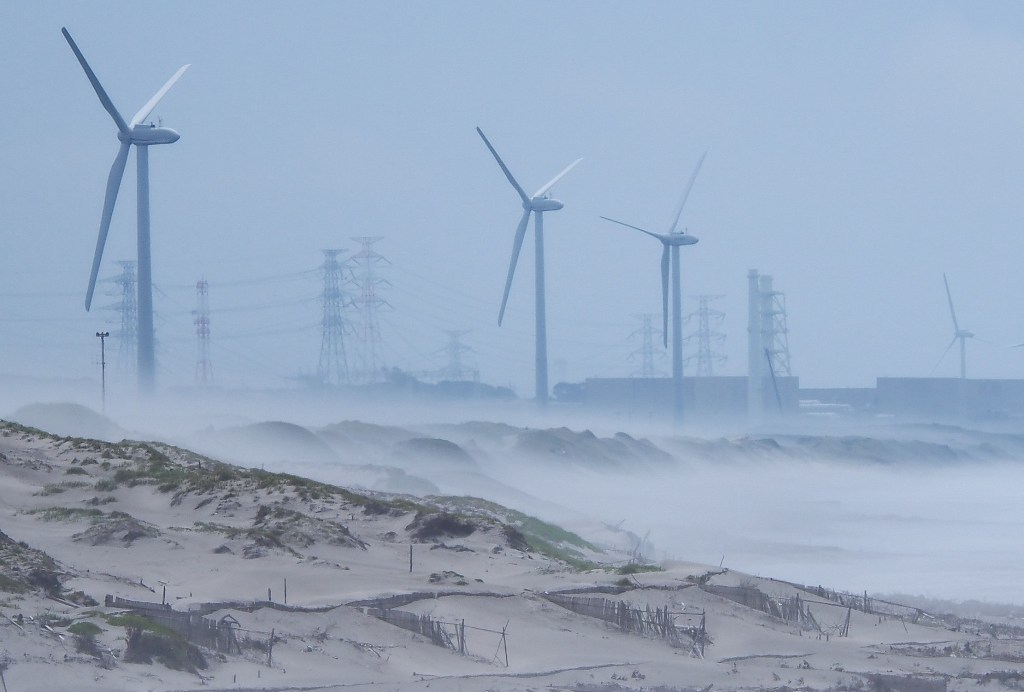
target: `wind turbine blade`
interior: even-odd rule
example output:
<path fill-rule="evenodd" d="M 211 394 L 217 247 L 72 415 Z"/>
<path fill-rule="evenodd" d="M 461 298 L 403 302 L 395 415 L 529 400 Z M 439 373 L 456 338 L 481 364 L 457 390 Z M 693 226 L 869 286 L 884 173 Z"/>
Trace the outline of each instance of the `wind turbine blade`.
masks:
<path fill-rule="evenodd" d="M 512 185 L 516 190 L 522 199 L 524 203 L 528 203 L 530 199 L 511 173 L 494 148 L 478 126 L 476 130 L 494 157 L 507 178 Z"/>
<path fill-rule="evenodd" d="M 663 309 L 663 344 L 666 349 L 668 346 L 668 327 L 669 273 L 669 266 L 670 248 L 668 244 L 664 244 L 661 261 L 661 275 L 662 287 Z"/>
<path fill-rule="evenodd" d="M 654 233 L 639 227 L 629 224 L 604 216 L 600 216 L 599 218 L 627 227 L 637 230 L 656 238 L 664 242 L 668 239 L 662 234 Z"/>
<path fill-rule="evenodd" d="M 675 233 L 680 219 L 683 208 L 684 208 L 703 162 L 706 156 L 707 152 L 705 151 L 700 158 L 690 178 L 679 205 L 669 233 Z"/>
<path fill-rule="evenodd" d="M 933 374 L 940 364 L 948 352 L 954 345 L 959 338 L 955 335 L 951 341 L 929 373 L 929 377 Z"/>
<path fill-rule="evenodd" d="M 960 330 L 956 316 L 950 290 L 948 285 L 948 281 L 946 276 L 944 272 L 943 277 L 948 301 L 951 314 L 955 329 L 958 333 Z"/>
<path fill-rule="evenodd" d="M 583 160 L 580 157 L 569 165 L 561 172 L 541 188 L 534 193 L 534 197 L 541 197 L 556 183 L 579 163 Z"/>
<path fill-rule="evenodd" d="M 62 33 L 79 61 L 99 98 L 102 104 L 114 120 L 119 130 L 125 133 L 129 132 L 129 128 L 100 83 L 98 79 L 66 28 L 62 28 Z"/>
<path fill-rule="evenodd" d="M 190 66 L 186 64 L 179 69 L 164 85 L 160 90 L 154 94 L 151 98 L 135 115 L 130 122 L 130 126 L 133 127 L 144 121 L 160 101 Z"/>
<path fill-rule="evenodd" d="M 524 239 L 531 211 L 527 208 L 524 212 L 516 232 L 514 242 L 508 273 L 498 319 L 498 325 L 501 326 L 512 282 L 518 259 Z"/>
<path fill-rule="evenodd" d="M 123 142 L 110 170 L 99 232 L 86 296 L 85 305 L 87 311 L 90 309 L 106 239 L 110 224 L 115 203 L 131 146 L 128 142 Z"/>

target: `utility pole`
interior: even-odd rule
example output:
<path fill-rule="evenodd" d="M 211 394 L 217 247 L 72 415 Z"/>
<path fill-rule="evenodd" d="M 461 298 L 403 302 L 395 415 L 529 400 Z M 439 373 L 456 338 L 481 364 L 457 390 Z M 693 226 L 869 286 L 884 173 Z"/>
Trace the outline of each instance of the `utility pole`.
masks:
<path fill-rule="evenodd" d="M 105 344 L 105 339 L 110 336 L 110 332 L 105 331 L 96 332 L 96 337 L 100 338 L 101 344 L 101 398 L 102 412 L 105 415 Z"/>

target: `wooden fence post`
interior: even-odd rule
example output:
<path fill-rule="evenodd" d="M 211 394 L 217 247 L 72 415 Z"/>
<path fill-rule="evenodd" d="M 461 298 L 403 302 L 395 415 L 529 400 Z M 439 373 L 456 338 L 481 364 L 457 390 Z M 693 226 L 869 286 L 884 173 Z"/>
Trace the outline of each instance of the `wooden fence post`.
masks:
<path fill-rule="evenodd" d="M 502 644 L 504 648 L 504 652 L 506 667 L 509 667 L 509 662 L 508 658 L 507 645 L 506 632 L 509 622 L 508 624 L 508 620 L 502 630 Z"/>

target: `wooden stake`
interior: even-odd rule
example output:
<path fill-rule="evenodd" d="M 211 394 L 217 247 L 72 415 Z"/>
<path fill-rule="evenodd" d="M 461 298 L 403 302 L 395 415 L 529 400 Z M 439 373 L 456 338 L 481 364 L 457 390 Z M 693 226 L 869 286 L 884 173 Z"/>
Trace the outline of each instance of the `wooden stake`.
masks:
<path fill-rule="evenodd" d="M 275 637 L 275 628 L 272 629 L 268 646 L 268 667 L 272 666 L 272 651 L 274 643 Z"/>
<path fill-rule="evenodd" d="M 508 658 L 507 645 L 506 632 L 509 622 L 508 620 L 502 630 L 502 643 L 504 650 L 504 652 L 506 667 L 509 667 L 509 662 Z"/>

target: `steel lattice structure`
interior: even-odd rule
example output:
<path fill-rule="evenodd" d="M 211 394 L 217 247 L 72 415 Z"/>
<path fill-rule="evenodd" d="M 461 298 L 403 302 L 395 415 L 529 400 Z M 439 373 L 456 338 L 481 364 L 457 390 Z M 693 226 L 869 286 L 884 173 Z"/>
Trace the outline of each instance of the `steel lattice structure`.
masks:
<path fill-rule="evenodd" d="M 197 347 L 197 359 L 195 377 L 196 384 L 203 386 L 213 383 L 213 372 L 209 353 L 210 337 L 210 311 L 208 299 L 208 281 L 203 277 L 196 283 L 197 299 L 197 307 L 194 313 L 194 323 L 196 327 Z"/>
<path fill-rule="evenodd" d="M 349 383 L 349 372 L 344 340 L 347 324 L 343 317 L 344 297 L 342 289 L 343 277 L 343 266 L 338 260 L 338 255 L 346 251 L 339 249 L 323 249 L 325 260 L 321 268 L 323 276 L 323 291 L 321 297 L 323 311 L 321 323 L 322 340 L 317 375 L 322 383 L 339 385 Z"/>
<path fill-rule="evenodd" d="M 354 287 L 354 294 L 347 304 L 354 308 L 359 316 L 355 331 L 356 335 L 358 366 L 353 379 L 361 383 L 371 383 L 381 381 L 384 377 L 384 362 L 382 356 L 382 341 L 377 314 L 379 310 L 391 307 L 387 301 L 379 295 L 378 290 L 391 285 L 387 280 L 378 275 L 379 269 L 391 262 L 375 251 L 373 247 L 382 237 L 352 237 L 362 247 L 346 261 L 351 273 L 351 282 Z"/>

